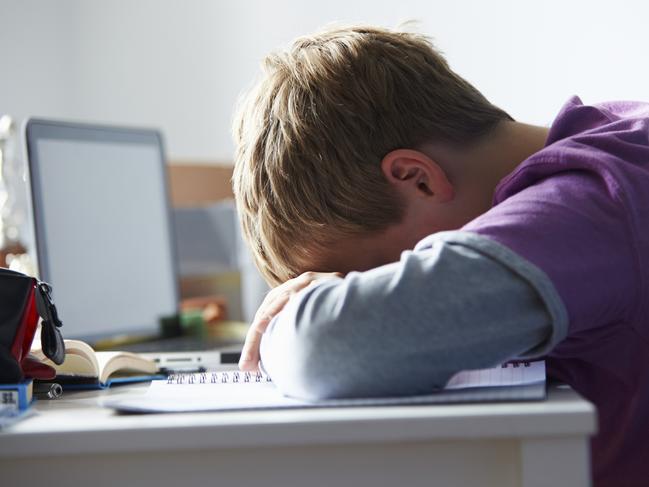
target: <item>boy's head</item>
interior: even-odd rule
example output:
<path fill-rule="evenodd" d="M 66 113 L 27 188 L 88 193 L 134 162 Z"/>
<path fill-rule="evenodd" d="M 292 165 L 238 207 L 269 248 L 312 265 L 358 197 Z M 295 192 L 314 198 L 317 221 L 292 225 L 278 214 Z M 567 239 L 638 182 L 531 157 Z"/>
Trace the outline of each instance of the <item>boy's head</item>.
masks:
<path fill-rule="evenodd" d="M 262 78 L 241 103 L 234 124 L 236 155 L 233 184 L 243 231 L 261 271 L 271 283 L 278 284 L 306 270 L 344 270 L 327 268 L 326 256 L 343 252 L 355 241 L 370 246 L 372 236 L 386 233 L 402 221 L 409 206 L 386 174 L 385 157 L 400 149 L 416 149 L 429 142 L 455 147 L 469 145 L 510 117 L 485 99 L 477 90 L 451 70 L 444 59 L 424 36 L 374 27 L 357 26 L 332 29 L 297 39 L 289 51 L 269 55 L 264 61 Z M 406 176 L 410 168 L 387 169 L 397 177 Z"/>

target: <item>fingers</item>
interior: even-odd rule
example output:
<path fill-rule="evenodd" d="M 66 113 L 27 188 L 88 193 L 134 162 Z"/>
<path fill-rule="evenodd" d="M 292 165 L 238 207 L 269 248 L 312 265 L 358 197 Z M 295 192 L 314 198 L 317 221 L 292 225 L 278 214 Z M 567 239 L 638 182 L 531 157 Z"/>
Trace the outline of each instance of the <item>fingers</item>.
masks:
<path fill-rule="evenodd" d="M 279 295 L 279 297 L 267 306 L 262 314 L 258 311 L 257 315 L 248 330 L 239 363 L 239 368 L 243 371 L 257 371 L 260 358 L 259 352 L 261 339 L 269 324 L 272 319 L 284 306 L 290 298 L 289 294 Z"/>
<path fill-rule="evenodd" d="M 238 365 L 240 370 L 245 371 L 255 371 L 258 369 L 259 359 L 259 347 L 262 335 L 252 326 L 248 330 L 247 334 Z"/>
<path fill-rule="evenodd" d="M 248 330 L 239 363 L 239 368 L 243 371 L 254 371 L 258 369 L 260 359 L 259 350 L 262 337 L 273 317 L 279 313 L 284 307 L 291 297 L 315 281 L 343 276 L 339 272 L 328 273 L 306 272 L 273 289 L 269 292 L 258 310 L 250 327 Z"/>

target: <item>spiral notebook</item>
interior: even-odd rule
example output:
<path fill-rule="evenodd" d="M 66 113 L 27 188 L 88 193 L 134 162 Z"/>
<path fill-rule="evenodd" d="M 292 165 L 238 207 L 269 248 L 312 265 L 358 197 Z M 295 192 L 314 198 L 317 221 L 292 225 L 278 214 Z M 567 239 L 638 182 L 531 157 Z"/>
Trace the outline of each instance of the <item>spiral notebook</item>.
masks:
<path fill-rule="evenodd" d="M 122 396 L 118 399 L 105 401 L 104 406 L 127 412 L 183 412 L 326 407 L 396 405 L 544 400 L 546 395 L 545 380 L 545 362 L 539 361 L 510 363 L 493 368 L 460 372 L 452 377 L 444 389 L 424 395 L 412 396 L 330 400 L 311 402 L 283 396 L 269 378 L 265 374 L 233 371 L 170 375 L 166 380 L 153 381 L 148 391 L 144 394 Z"/>

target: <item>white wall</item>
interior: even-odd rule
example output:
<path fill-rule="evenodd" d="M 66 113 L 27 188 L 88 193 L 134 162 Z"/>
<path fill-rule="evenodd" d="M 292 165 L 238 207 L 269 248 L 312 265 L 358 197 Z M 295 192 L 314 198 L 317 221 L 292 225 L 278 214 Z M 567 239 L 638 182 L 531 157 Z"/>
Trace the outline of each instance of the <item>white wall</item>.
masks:
<path fill-rule="evenodd" d="M 620 98 L 649 100 L 649 64 L 647 60 L 649 3 L 640 1 L 506 1 L 344 0 L 331 0 L 316 3 L 303 0 L 254 1 L 160 0 L 0 0 L 0 113 L 7 112 L 21 119 L 29 114 L 161 127 L 165 131 L 170 158 L 231 161 L 230 118 L 237 94 L 252 81 L 264 53 L 287 44 L 293 38 L 333 21 L 361 21 L 391 26 L 408 19 L 421 20 L 419 31 L 432 35 L 450 61 L 451 65 L 518 120 L 549 124 L 561 104 L 572 94 L 580 94 L 586 102 Z"/>

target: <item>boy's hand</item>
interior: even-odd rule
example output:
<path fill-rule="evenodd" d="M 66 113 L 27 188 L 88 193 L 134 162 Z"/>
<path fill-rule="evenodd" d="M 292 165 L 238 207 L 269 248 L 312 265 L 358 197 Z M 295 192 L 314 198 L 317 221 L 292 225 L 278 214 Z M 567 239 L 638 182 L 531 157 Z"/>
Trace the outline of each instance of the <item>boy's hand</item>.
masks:
<path fill-rule="evenodd" d="M 342 273 L 329 273 L 307 272 L 297 277 L 286 282 L 276 287 L 269 292 L 260 306 L 248 331 L 242 351 L 239 363 L 239 368 L 243 371 L 257 371 L 260 358 L 259 353 L 261 338 L 273 317 L 280 312 L 292 296 L 300 291 L 316 280 L 328 279 L 336 277 L 342 277 Z"/>

